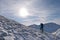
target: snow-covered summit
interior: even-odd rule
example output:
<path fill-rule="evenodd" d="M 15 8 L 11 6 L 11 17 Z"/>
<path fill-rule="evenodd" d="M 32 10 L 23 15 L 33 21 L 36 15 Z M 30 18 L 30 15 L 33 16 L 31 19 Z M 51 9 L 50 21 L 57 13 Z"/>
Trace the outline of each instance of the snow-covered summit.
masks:
<path fill-rule="evenodd" d="M 55 40 L 54 35 L 50 34 L 52 33 L 44 32 L 43 34 L 40 32 L 41 31 L 34 28 L 28 27 L 13 20 L 5 18 L 6 17 L 0 16 L 0 40 Z"/>

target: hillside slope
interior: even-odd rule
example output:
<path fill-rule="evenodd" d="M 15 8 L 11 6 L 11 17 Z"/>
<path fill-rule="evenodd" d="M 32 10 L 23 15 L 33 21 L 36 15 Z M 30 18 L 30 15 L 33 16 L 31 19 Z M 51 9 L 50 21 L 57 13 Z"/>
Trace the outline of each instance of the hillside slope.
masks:
<path fill-rule="evenodd" d="M 52 33 L 44 32 L 43 34 L 40 32 L 41 31 L 34 28 L 28 27 L 13 20 L 5 18 L 6 17 L 0 16 L 0 40 L 55 40 L 54 35 L 50 34 Z"/>

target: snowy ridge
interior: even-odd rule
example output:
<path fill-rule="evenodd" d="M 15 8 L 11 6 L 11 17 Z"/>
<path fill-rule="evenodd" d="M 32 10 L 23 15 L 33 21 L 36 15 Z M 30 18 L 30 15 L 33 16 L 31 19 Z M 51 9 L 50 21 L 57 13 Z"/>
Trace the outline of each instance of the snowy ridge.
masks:
<path fill-rule="evenodd" d="M 60 40 L 60 29 L 57 30 L 57 31 L 52 34 L 55 35 L 55 39 L 58 40 Z"/>
<path fill-rule="evenodd" d="M 40 31 L 40 30 L 34 28 L 28 27 L 24 25 L 14 21 L 6 18 L 2 16 L 0 16 L 0 40 L 55 40 L 55 38 L 53 34 L 46 32 L 43 33 L 43 35 Z M 58 36 L 57 34 L 56 38 Z M 59 33 L 60 35 L 60 30 Z"/>

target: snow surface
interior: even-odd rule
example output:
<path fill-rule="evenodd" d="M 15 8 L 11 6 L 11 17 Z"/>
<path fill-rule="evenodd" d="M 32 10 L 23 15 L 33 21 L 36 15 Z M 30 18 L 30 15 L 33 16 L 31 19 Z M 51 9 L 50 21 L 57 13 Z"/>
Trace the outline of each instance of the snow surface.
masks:
<path fill-rule="evenodd" d="M 19 24 L 18 22 L 8 19 L 4 18 L 6 17 L 1 16 L 0 19 L 0 40 L 57 40 L 55 39 L 60 40 L 60 30 L 55 31 L 58 33 L 54 34 L 46 32 L 42 33 L 41 34 L 40 30 L 38 30 L 34 28 L 28 27 L 22 24 Z"/>

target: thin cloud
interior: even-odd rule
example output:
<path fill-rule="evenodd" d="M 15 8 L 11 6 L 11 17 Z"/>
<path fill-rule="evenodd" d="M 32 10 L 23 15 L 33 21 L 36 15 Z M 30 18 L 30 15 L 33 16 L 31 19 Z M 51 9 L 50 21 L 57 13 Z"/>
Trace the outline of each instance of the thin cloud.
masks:
<path fill-rule="evenodd" d="M 45 22 L 43 23 L 49 22 L 54 20 L 58 18 L 60 18 L 60 0 L 0 0 L 0 9 L 1 7 L 0 11 L 0 15 L 3 15 L 7 17 L 17 21 L 23 24 L 29 25 L 30 24 L 35 24 L 33 23 L 38 24 L 40 24 L 38 23 Z M 18 12 L 20 8 L 23 8 L 21 7 L 25 7 L 29 10 L 28 11 L 30 14 L 28 17 L 23 19 L 24 18 L 18 17 Z M 57 19 L 56 22 L 57 24 Z M 54 22 L 55 22 L 56 21 L 54 21 Z"/>

